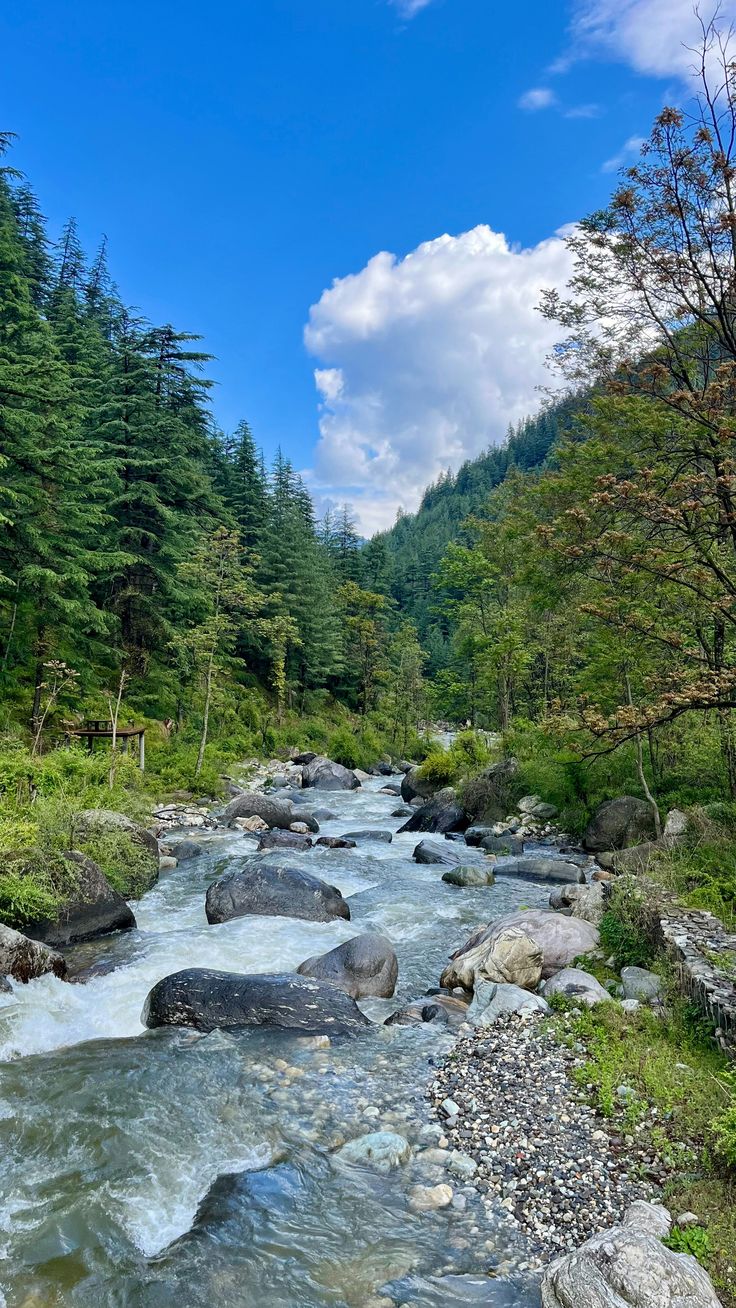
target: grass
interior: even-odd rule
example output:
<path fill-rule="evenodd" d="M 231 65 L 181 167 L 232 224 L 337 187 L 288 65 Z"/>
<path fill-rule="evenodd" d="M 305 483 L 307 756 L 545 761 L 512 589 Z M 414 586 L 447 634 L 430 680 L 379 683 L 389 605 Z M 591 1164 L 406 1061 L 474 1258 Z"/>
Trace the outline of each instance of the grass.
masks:
<path fill-rule="evenodd" d="M 662 1017 L 645 1008 L 628 1015 L 615 1004 L 604 1004 L 587 1011 L 567 1006 L 551 1018 L 560 1038 L 570 1046 L 583 1044 L 587 1059 L 573 1077 L 601 1113 L 623 1131 L 650 1145 L 666 1168 L 663 1199 L 674 1215 L 690 1210 L 700 1219 L 697 1227 L 673 1230 L 669 1247 L 694 1254 L 706 1266 L 726 1308 L 736 1308 L 736 1086 L 728 1060 L 716 1047 L 710 1031 L 699 1015 L 668 986 Z M 622 1101 L 617 1093 L 619 1086 L 631 1087 L 635 1095 Z"/>

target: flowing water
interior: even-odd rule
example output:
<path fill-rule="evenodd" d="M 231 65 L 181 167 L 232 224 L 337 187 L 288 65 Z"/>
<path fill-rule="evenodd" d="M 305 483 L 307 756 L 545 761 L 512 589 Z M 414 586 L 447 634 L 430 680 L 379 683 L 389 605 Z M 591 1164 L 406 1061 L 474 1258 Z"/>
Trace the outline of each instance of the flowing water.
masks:
<path fill-rule="evenodd" d="M 472 1190 L 466 1206 L 417 1215 L 407 1204 L 410 1186 L 448 1178 L 426 1172 L 418 1160 L 386 1177 L 339 1164 L 330 1153 L 343 1140 L 379 1126 L 398 1130 L 416 1144 L 433 1145 L 424 1091 L 434 1065 L 452 1043 L 437 1027 L 382 1026 L 386 1015 L 435 984 L 448 954 L 476 924 L 525 904 L 544 904 L 545 888 L 501 877 L 490 890 L 456 889 L 441 882 L 441 869 L 411 861 L 418 835 L 398 835 L 392 845 L 367 842 L 352 850 L 316 849 L 284 859 L 338 886 L 351 902 L 352 922 L 315 923 L 256 916 L 208 926 L 203 909 L 206 885 L 253 848 L 247 835 L 222 831 L 200 835 L 206 852 L 169 873 L 134 907 L 139 929 L 79 948 L 75 962 L 94 965 L 83 985 L 45 977 L 0 996 L 0 1297 L 11 1308 L 213 1308 L 359 1308 L 382 1290 L 396 1303 L 433 1306 L 484 1302 L 498 1308 L 528 1308 L 539 1303 L 536 1287 L 512 1270 L 524 1253 L 502 1221 L 490 1223 Z M 328 1047 L 285 1033 L 250 1030 L 203 1035 L 184 1029 L 144 1030 L 139 1019 L 145 997 L 156 980 L 182 967 L 201 966 L 237 972 L 284 971 L 368 928 L 382 932 L 394 942 L 401 972 L 395 998 L 360 1005 L 377 1024 L 360 1037 Z M 354 793 L 314 793 L 309 799 L 339 815 L 321 826 L 324 835 L 372 826 L 397 831 L 396 797 L 380 793 L 380 778 Z M 455 1274 L 481 1271 L 482 1282 L 455 1279 Z"/>

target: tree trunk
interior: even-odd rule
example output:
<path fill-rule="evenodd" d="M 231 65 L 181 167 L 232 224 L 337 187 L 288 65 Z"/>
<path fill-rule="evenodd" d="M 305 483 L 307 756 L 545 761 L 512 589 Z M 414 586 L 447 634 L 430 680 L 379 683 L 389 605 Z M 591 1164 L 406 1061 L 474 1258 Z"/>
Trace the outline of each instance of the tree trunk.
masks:
<path fill-rule="evenodd" d="M 205 688 L 205 698 L 202 731 L 195 769 L 195 776 L 199 776 L 203 765 L 205 750 L 207 741 L 212 685 L 214 658 L 214 649 L 210 655 L 207 670 Z"/>
<path fill-rule="evenodd" d="M 641 736 L 641 732 L 637 730 L 635 738 L 637 770 L 639 781 L 647 801 L 653 810 L 655 829 L 655 835 L 657 840 L 661 839 L 662 833 L 661 817 L 658 805 L 651 791 L 646 778 L 643 763 L 643 752 Z M 625 672 L 625 681 L 629 706 L 633 711 L 634 707 L 629 675 Z"/>

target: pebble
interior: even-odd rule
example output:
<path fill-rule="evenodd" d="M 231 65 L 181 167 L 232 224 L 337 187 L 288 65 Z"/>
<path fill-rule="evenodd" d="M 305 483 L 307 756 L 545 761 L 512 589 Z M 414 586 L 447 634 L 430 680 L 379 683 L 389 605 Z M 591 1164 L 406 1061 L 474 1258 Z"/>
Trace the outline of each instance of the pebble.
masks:
<path fill-rule="evenodd" d="M 501 1214 L 505 1223 L 528 1240 L 528 1256 L 535 1262 L 577 1247 L 592 1234 L 619 1223 L 633 1199 L 651 1197 L 651 1187 L 632 1173 L 649 1172 L 653 1161 L 648 1151 L 604 1129 L 603 1121 L 571 1082 L 570 1072 L 585 1065 L 585 1055 L 565 1047 L 542 1019 L 534 1017 L 523 1023 L 511 1017 L 489 1029 L 458 1037 L 451 1057 L 438 1068 L 428 1094 L 446 1134 L 426 1153 L 436 1162 L 449 1145 L 446 1170 L 452 1172 L 452 1160 L 461 1160 L 453 1174 L 479 1193 L 491 1222 Z M 448 1101 L 455 1112 L 447 1117 Z"/>
<path fill-rule="evenodd" d="M 446 1207 L 451 1204 L 454 1193 L 453 1188 L 446 1184 L 439 1184 L 432 1187 L 417 1185 L 412 1188 L 409 1193 L 409 1207 L 416 1212 L 429 1211 Z"/>

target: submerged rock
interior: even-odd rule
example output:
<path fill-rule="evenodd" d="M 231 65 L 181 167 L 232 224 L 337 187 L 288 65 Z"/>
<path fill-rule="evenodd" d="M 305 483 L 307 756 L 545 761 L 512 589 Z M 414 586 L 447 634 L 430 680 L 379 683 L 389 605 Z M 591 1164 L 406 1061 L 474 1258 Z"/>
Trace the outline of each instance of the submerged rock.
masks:
<path fill-rule="evenodd" d="M 270 862 L 248 861 L 240 869 L 227 873 L 207 889 L 205 909 L 208 922 L 218 923 L 249 914 L 269 916 L 284 916 L 316 921 L 328 921 L 334 918 L 350 919 L 350 910 L 339 890 L 301 870 Z"/>
<path fill-rule="evenodd" d="M 324 790 L 351 790 L 359 788 L 361 783 L 355 772 L 322 756 L 317 756 L 304 766 L 302 774 L 303 786 Z"/>
<path fill-rule="evenodd" d="M 94 861 L 78 851 L 68 851 L 62 857 L 70 868 L 69 889 L 54 918 L 27 924 L 26 932 L 31 938 L 53 946 L 66 946 L 91 939 L 120 930 L 127 930 L 136 927 L 135 916 L 125 900 L 112 886 L 100 868 Z"/>
<path fill-rule="evenodd" d="M 203 854 L 204 847 L 197 841 L 190 839 L 184 839 L 176 842 L 171 842 L 171 850 L 178 863 L 188 861 Z"/>
<path fill-rule="evenodd" d="M 669 1234 L 671 1219 L 667 1210 L 658 1205 L 639 1201 L 631 1205 L 621 1224 L 594 1235 L 576 1251 L 553 1262 L 545 1271 L 542 1281 L 542 1308 L 631 1308 L 719 1308 L 719 1302 L 709 1276 L 693 1256 L 672 1252 L 661 1241 Z"/>
<path fill-rule="evenodd" d="M 398 975 L 398 961 L 391 942 L 384 936 L 373 933 L 365 933 L 345 942 L 325 954 L 308 958 L 296 969 L 299 974 L 311 976 L 339 987 L 353 998 L 374 997 L 387 998 L 393 995 Z"/>
<path fill-rule="evenodd" d="M 67 964 L 61 955 L 10 927 L 0 924 L 0 977 L 8 976 L 19 982 L 24 983 L 51 972 L 61 979 L 66 975 Z"/>
<path fill-rule="evenodd" d="M 480 846 L 485 852 L 494 853 L 500 856 L 521 856 L 524 851 L 524 838 L 510 833 L 492 833 L 484 836 L 480 842 Z"/>
<path fill-rule="evenodd" d="M 380 1131 L 368 1133 L 349 1141 L 339 1149 L 336 1155 L 341 1161 L 353 1165 L 369 1167 L 373 1170 L 386 1174 L 409 1160 L 412 1153 L 411 1145 L 403 1136 L 391 1131 Z"/>
<path fill-rule="evenodd" d="M 164 978 L 153 987 L 146 999 L 141 1020 L 146 1027 L 189 1026 L 204 1031 L 233 1027 L 258 1026 L 286 1029 L 308 1034 L 355 1034 L 370 1024 L 352 999 L 335 986 L 291 973 L 242 975 L 205 969 L 192 968 L 180 971 Z"/>

